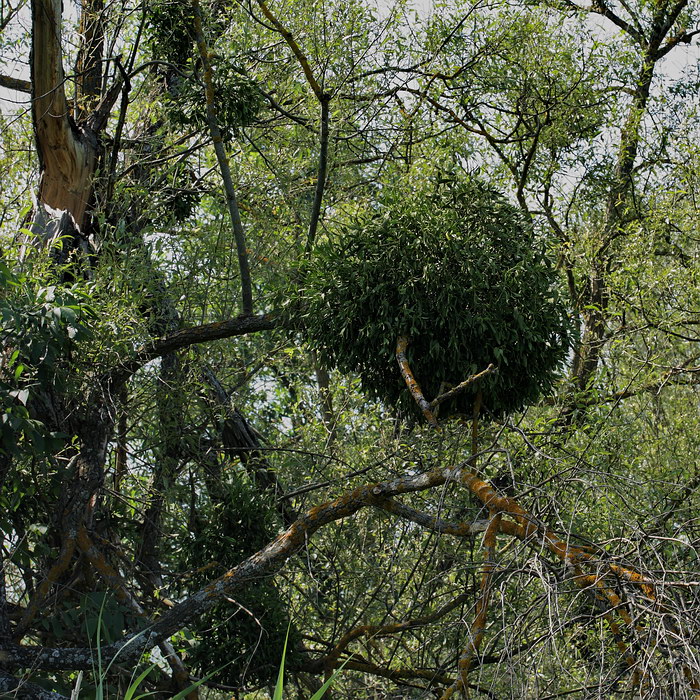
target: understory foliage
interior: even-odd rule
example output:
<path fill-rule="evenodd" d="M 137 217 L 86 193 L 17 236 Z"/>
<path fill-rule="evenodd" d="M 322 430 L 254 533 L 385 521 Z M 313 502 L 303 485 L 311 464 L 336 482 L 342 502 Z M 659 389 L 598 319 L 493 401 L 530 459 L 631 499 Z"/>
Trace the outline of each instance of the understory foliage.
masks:
<path fill-rule="evenodd" d="M 422 174 L 386 198 L 373 218 L 343 227 L 342 233 L 317 249 L 304 275 L 299 299 L 299 326 L 326 366 L 360 374 L 364 390 L 393 406 L 403 396 L 405 405 L 415 405 L 398 370 L 395 355 L 397 338 L 409 337 L 408 361 L 428 400 L 494 364 L 499 371 L 441 408 L 443 415 L 456 412 L 470 414 L 476 392 L 483 391 L 483 408 L 496 417 L 522 409 L 550 389 L 569 347 L 569 311 L 557 288 L 556 273 L 524 213 L 491 188 L 473 178 Z"/>
<path fill-rule="evenodd" d="M 260 582 L 234 599 L 227 600 L 216 606 L 198 622 L 188 655 L 188 662 L 194 672 L 202 676 L 215 669 L 221 669 L 216 675 L 218 681 L 235 686 L 241 677 L 247 677 L 252 684 L 269 682 L 276 674 L 282 654 L 290 620 L 286 606 L 273 582 L 268 580 Z M 223 475 L 211 502 L 207 507 L 205 519 L 196 518 L 190 526 L 191 533 L 179 542 L 177 556 L 184 575 L 183 595 L 194 587 L 199 588 L 264 547 L 274 536 L 274 512 L 268 503 L 261 502 L 255 489 L 242 473 L 227 477 Z M 287 662 L 293 664 L 295 635 L 290 635 Z"/>
<path fill-rule="evenodd" d="M 78 350 L 78 344 L 91 338 L 90 320 L 95 316 L 88 291 L 79 285 L 69 287 L 52 284 L 41 285 L 48 280 L 40 270 L 32 276 L 15 272 L 0 260 L 0 342 L 4 351 L 0 365 L 0 397 L 2 413 L 0 417 L 0 441 L 4 455 L 18 456 L 36 454 L 39 458 L 61 448 L 68 435 L 59 431 L 52 431 L 30 411 L 32 404 L 46 399 L 42 394 L 49 389 L 60 392 L 66 390 L 71 378 L 70 355 Z"/>
<path fill-rule="evenodd" d="M 572 2 L 442 0 L 434 5 L 343 0 L 167 0 L 15 1 L 0 4 L 0 662 L 0 697 L 39 698 L 157 698 L 269 700 L 285 651 L 284 698 L 313 698 L 335 671 L 333 697 L 366 700 L 609 698 L 696 700 L 700 683 L 700 463 L 700 335 L 699 0 Z"/>

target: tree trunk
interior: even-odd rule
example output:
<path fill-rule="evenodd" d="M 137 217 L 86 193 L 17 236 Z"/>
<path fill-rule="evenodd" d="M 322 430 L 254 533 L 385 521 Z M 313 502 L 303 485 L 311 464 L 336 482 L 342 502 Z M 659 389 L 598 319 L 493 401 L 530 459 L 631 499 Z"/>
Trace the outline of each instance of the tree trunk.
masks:
<path fill-rule="evenodd" d="M 33 119 L 41 173 L 38 203 L 56 210 L 69 212 L 79 228 L 83 228 L 97 160 L 97 136 L 90 127 L 78 127 L 71 117 L 68 102 L 66 98 L 61 46 L 61 0 L 33 0 L 32 7 L 33 28 L 31 62 Z"/>

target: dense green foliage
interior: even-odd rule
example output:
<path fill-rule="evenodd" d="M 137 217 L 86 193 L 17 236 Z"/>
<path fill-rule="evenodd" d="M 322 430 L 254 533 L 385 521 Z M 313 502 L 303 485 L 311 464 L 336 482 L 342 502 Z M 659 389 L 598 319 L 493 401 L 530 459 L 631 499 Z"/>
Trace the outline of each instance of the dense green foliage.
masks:
<path fill-rule="evenodd" d="M 287 609 L 272 581 L 265 580 L 236 597 L 216 606 L 197 624 L 188 654 L 190 665 L 196 673 L 203 675 L 215 669 L 222 669 L 214 675 L 217 681 L 236 686 L 241 677 L 248 677 L 252 683 L 266 684 L 275 679 L 290 620 Z M 180 542 L 177 555 L 183 570 L 183 593 L 194 587 L 199 588 L 213 577 L 220 575 L 260 549 L 274 536 L 275 515 L 269 503 L 262 502 L 254 488 L 240 472 L 216 485 L 220 492 L 208 509 L 205 520 L 191 523 L 191 533 Z M 295 635 L 290 636 L 289 662 L 294 663 L 293 645 L 297 640 Z"/>
<path fill-rule="evenodd" d="M 163 80 L 165 89 L 161 97 L 163 113 L 173 127 L 180 130 L 206 129 L 206 103 L 203 99 L 201 85 L 201 64 L 194 36 L 194 11 L 188 3 L 159 0 L 148 5 L 149 44 L 156 67 L 156 75 Z M 229 140 L 240 134 L 240 129 L 251 124 L 262 106 L 264 98 L 255 82 L 246 76 L 233 59 L 218 59 L 213 79 L 217 100 L 217 119 L 224 139 Z M 214 30 L 224 31 L 226 27 L 225 8 L 214 9 L 212 20 Z"/>
<path fill-rule="evenodd" d="M 42 286 L 41 273 L 33 277 L 13 272 L 0 259 L 0 343 L 7 354 L 0 368 L 0 436 L 1 454 L 17 456 L 25 454 L 49 455 L 60 447 L 68 434 L 51 429 L 28 410 L 33 402 L 45 400 L 42 396 L 49 386 L 55 391 L 65 391 L 70 378 L 70 355 L 78 350 L 78 343 L 92 338 L 89 322 L 95 315 L 86 291 L 77 285 L 70 287 L 53 285 Z"/>
<path fill-rule="evenodd" d="M 365 390 L 391 405 L 408 394 L 397 368 L 395 353 L 398 336 L 409 336 L 408 363 L 429 400 L 494 363 L 499 371 L 440 409 L 443 415 L 453 412 L 470 413 L 475 393 L 481 389 L 485 410 L 497 417 L 523 408 L 550 390 L 567 352 L 570 326 L 568 311 L 557 288 L 555 272 L 524 214 L 491 188 L 474 179 L 456 179 L 433 176 L 389 199 L 370 220 L 347 227 L 337 239 L 318 248 L 304 278 L 299 322 L 304 334 L 327 367 L 360 374 Z"/>

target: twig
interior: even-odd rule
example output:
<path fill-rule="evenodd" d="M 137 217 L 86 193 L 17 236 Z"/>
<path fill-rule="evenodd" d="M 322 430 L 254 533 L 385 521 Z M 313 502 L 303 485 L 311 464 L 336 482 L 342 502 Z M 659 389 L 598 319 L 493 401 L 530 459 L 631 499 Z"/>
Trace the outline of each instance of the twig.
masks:
<path fill-rule="evenodd" d="M 429 405 L 429 409 L 433 410 L 444 402 L 453 398 L 464 391 L 475 383 L 488 376 L 498 371 L 498 367 L 490 363 L 486 369 L 470 377 L 453 388 L 441 394 L 431 401 Z"/>
<path fill-rule="evenodd" d="M 455 692 L 460 692 L 468 687 L 468 675 L 484 636 L 491 591 L 491 585 L 496 565 L 495 556 L 497 535 L 500 529 L 501 514 L 491 511 L 491 519 L 483 539 L 484 560 L 479 595 L 476 605 L 476 614 L 470 630 L 469 640 L 458 664 L 459 670 L 459 677 L 442 695 L 441 700 L 447 700 L 453 696 Z"/>

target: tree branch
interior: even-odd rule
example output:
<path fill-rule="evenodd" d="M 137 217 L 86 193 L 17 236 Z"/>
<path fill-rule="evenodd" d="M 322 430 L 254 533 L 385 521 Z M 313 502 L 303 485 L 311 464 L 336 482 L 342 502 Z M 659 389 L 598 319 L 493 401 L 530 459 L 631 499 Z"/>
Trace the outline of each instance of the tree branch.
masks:
<path fill-rule="evenodd" d="M 50 691 L 46 690 L 35 684 L 22 680 L 0 671 L 0 694 L 4 697 L 22 698 L 24 700 L 69 700 L 66 696 Z"/>
<path fill-rule="evenodd" d="M 118 663 L 129 664 L 145 652 L 177 632 L 213 606 L 224 597 L 228 597 L 245 585 L 277 572 L 319 529 L 333 522 L 343 519 L 372 504 L 376 499 L 427 490 L 458 477 L 459 468 L 438 468 L 421 474 L 401 477 L 390 481 L 367 484 L 310 510 L 267 546 L 172 608 L 147 628 L 101 648 L 102 664 Z M 47 670 L 69 669 L 73 670 L 93 668 L 93 648 L 47 648 L 27 646 L 7 646 L 0 650 L 0 664 L 21 666 Z"/>
<path fill-rule="evenodd" d="M 284 27 L 268 8 L 264 0 L 256 0 L 266 18 L 271 22 L 274 27 L 282 36 L 292 51 L 299 62 L 306 78 L 311 88 L 318 99 L 322 102 L 324 98 L 324 93 L 322 88 L 314 76 L 309 63 L 308 59 L 299 46 L 293 36 L 291 32 Z"/>
<path fill-rule="evenodd" d="M 0 87 L 21 92 L 28 93 L 28 94 L 32 92 L 32 86 L 30 81 L 28 81 L 16 78 L 10 76 L 0 75 Z"/>
<path fill-rule="evenodd" d="M 444 393 L 438 396 L 430 402 L 429 407 L 432 411 L 442 403 L 451 399 L 463 392 L 475 383 L 483 379 L 489 375 L 497 372 L 498 368 L 494 364 L 489 364 L 487 368 L 481 372 L 473 375 L 455 387 Z"/>
<path fill-rule="evenodd" d="M 320 96 L 321 108 L 320 149 L 318 167 L 315 195 L 310 218 L 305 251 L 306 256 L 310 255 L 315 241 L 327 176 L 328 156 L 329 128 L 329 96 L 324 94 Z"/>
<path fill-rule="evenodd" d="M 477 520 L 471 523 L 461 522 L 450 522 L 436 516 L 432 516 L 412 508 L 400 502 L 390 499 L 377 500 L 371 505 L 379 509 L 415 523 L 428 530 L 457 537 L 472 537 L 476 534 L 487 529 L 489 520 Z"/>
<path fill-rule="evenodd" d="M 431 406 L 425 398 L 419 385 L 413 374 L 408 362 L 406 355 L 406 351 L 408 344 L 408 338 L 405 336 L 399 336 L 396 347 L 396 357 L 401 373 L 408 388 L 411 394 L 431 426 L 438 428 L 439 424 L 434 414 Z"/>
<path fill-rule="evenodd" d="M 226 196 L 227 203 L 236 245 L 241 281 L 242 309 L 243 314 L 253 314 L 252 286 L 245 235 L 242 224 L 229 163 L 224 146 L 222 137 L 217 120 L 210 53 L 203 32 L 201 7 L 198 0 L 194 0 L 193 4 L 195 12 L 194 29 L 196 41 L 203 67 L 203 78 L 205 87 L 206 105 L 206 118 L 220 168 Z"/>
<path fill-rule="evenodd" d="M 661 59 L 677 46 L 682 43 L 690 44 L 694 37 L 700 34 L 700 30 L 694 30 L 694 31 L 682 33 L 668 40 L 663 46 L 658 49 L 654 55 L 654 59 L 657 60 Z"/>
<path fill-rule="evenodd" d="M 139 348 L 133 357 L 109 372 L 105 378 L 106 384 L 111 384 L 112 388 L 118 387 L 145 364 L 151 360 L 171 352 L 196 344 L 268 330 L 280 327 L 279 318 L 273 314 L 254 316 L 244 314 L 226 321 L 216 322 L 182 329 L 164 338 L 154 340 Z"/>

